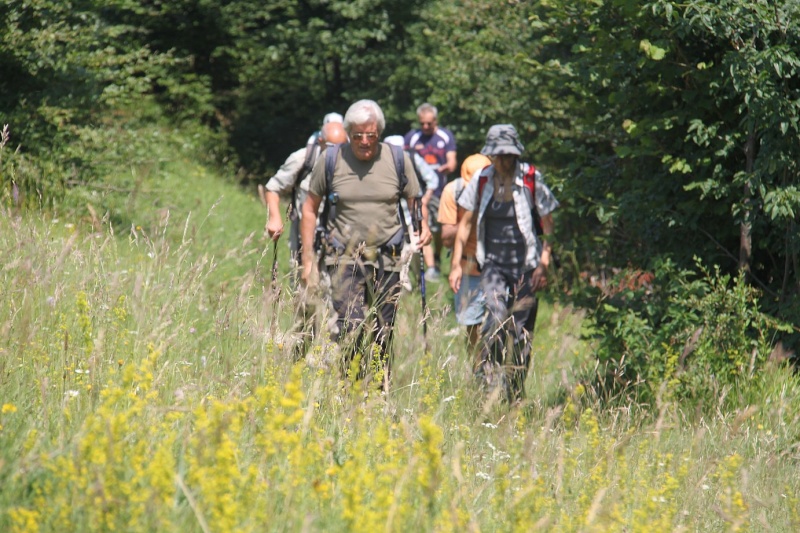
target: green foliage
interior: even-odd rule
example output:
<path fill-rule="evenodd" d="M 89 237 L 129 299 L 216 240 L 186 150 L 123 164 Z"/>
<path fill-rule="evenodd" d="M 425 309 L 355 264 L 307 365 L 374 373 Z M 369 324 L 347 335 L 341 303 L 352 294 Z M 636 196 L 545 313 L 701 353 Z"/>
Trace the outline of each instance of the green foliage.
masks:
<path fill-rule="evenodd" d="M 221 9 L 221 17 L 228 39 L 214 53 L 229 59 L 234 68 L 235 84 L 229 93 L 218 94 L 222 111 L 230 122 L 231 141 L 248 172 L 263 180 L 263 174 L 276 166 L 293 150 L 303 145 L 309 134 L 319 127 L 322 116 L 327 112 L 336 111 L 343 114 L 351 103 L 362 98 L 373 98 L 389 109 L 398 91 L 387 80 L 396 69 L 402 69 L 407 60 L 405 50 L 411 37 L 409 31 L 422 0 L 399 3 L 388 0 L 365 0 L 357 2 L 342 0 L 301 2 L 292 0 L 268 3 L 241 0 L 227 3 Z M 388 131 L 408 127 L 393 113 L 387 113 Z"/>
<path fill-rule="evenodd" d="M 162 115 L 152 101 L 181 101 L 184 110 L 194 115 L 211 112 L 207 85 L 185 69 L 187 58 L 175 56 L 173 50 L 153 51 L 141 28 L 110 20 L 114 3 L 87 0 L 75 2 L 13 0 L 0 6 L 0 20 L 5 30 L 0 36 L 0 107 L 4 110 L 3 123 L 9 125 L 12 146 L 19 149 L 32 171 L 18 174 L 14 179 L 22 191 L 48 205 L 63 198 L 66 189 L 81 185 L 96 186 L 95 180 L 102 178 L 104 162 L 122 140 L 115 134 L 118 128 Z M 9 182 L 8 174 L 4 173 L 3 182 Z M 125 110 L 135 110 L 134 116 Z"/>
<path fill-rule="evenodd" d="M 564 240 L 595 264 L 620 266 L 629 263 L 644 265 L 655 255 L 669 254 L 681 267 L 690 268 L 695 255 L 731 274 L 740 268 L 750 271 L 748 282 L 762 286 L 764 309 L 797 322 L 797 313 L 790 308 L 800 286 L 796 265 L 800 243 L 794 216 L 800 206 L 794 187 L 800 143 L 800 87 L 797 74 L 800 63 L 800 8 L 796 2 L 775 4 L 737 0 L 677 2 L 660 1 L 640 3 L 626 1 L 569 3 L 543 2 L 538 14 L 550 34 L 539 54 L 530 60 L 562 62 L 562 88 L 570 103 L 571 126 L 562 145 L 553 147 L 571 179 L 564 181 L 564 196 L 572 202 L 564 213 L 581 219 Z"/>
<path fill-rule="evenodd" d="M 596 339 L 601 382 L 609 394 L 632 394 L 643 401 L 664 400 L 693 400 L 698 406 L 711 405 L 721 392 L 735 386 L 745 389 L 752 378 L 763 371 L 778 338 L 793 331 L 792 327 L 774 320 L 759 309 L 760 293 L 746 283 L 742 274 L 734 279 L 716 268 L 711 272 L 698 262 L 696 270 L 681 269 L 668 259 L 657 264 L 653 283 L 639 284 L 629 271 L 624 270 L 611 279 L 605 289 L 596 291 L 597 305 L 590 315 L 588 334 Z"/>

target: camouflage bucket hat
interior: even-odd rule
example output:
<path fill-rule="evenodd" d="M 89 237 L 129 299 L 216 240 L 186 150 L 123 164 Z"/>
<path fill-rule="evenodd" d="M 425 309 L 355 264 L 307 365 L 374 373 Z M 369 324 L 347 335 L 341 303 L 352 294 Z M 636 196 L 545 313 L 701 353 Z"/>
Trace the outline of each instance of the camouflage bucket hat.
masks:
<path fill-rule="evenodd" d="M 498 124 L 490 127 L 486 138 L 486 142 L 480 153 L 487 156 L 501 155 L 504 154 L 522 155 L 524 147 L 520 141 L 516 130 L 514 126 L 510 124 Z"/>

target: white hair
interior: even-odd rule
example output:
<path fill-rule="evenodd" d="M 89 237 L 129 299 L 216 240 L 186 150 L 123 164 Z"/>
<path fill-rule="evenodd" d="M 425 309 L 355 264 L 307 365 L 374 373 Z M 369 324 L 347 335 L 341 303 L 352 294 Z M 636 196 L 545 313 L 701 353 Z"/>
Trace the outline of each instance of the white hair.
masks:
<path fill-rule="evenodd" d="M 432 113 L 435 119 L 438 118 L 438 111 L 436 107 L 431 104 L 426 102 L 420 105 L 416 111 L 418 117 L 420 114 L 429 112 Z"/>
<path fill-rule="evenodd" d="M 345 115 L 343 125 L 349 136 L 350 135 L 352 126 L 375 122 L 378 129 L 377 133 L 380 136 L 385 128 L 385 120 L 384 115 L 380 107 L 375 101 L 364 99 L 356 102 L 350 106 Z"/>

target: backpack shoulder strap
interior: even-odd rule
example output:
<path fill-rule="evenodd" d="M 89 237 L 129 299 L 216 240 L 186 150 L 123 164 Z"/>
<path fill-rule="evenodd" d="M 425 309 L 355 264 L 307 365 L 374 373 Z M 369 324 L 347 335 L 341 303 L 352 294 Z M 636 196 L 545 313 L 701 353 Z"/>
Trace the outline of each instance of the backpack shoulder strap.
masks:
<path fill-rule="evenodd" d="M 488 181 L 488 173 L 486 172 L 490 165 L 488 165 L 482 169 L 479 176 L 478 188 L 476 201 L 475 208 L 476 211 L 479 210 L 481 201 L 482 193 L 485 186 Z"/>
<path fill-rule="evenodd" d="M 392 144 L 388 144 L 391 150 L 394 162 L 399 186 L 400 194 L 401 198 L 403 193 L 408 182 L 408 179 L 405 170 L 405 160 L 403 148 Z"/>
<path fill-rule="evenodd" d="M 297 190 L 300 184 L 310 173 L 313 168 L 315 162 L 320 153 L 321 148 L 318 142 L 320 132 L 316 132 L 310 136 L 307 142 L 305 155 L 303 163 L 294 176 L 294 182 L 291 191 L 291 200 L 288 207 L 289 216 L 294 221 L 297 216 L 295 212 L 296 208 Z"/>
<path fill-rule="evenodd" d="M 535 181 L 536 169 L 534 165 L 528 163 L 528 168 L 523 177 L 523 183 L 529 192 L 528 196 L 530 204 L 535 232 L 538 237 L 544 234 L 541 220 L 536 203 L 536 196 Z"/>
<path fill-rule="evenodd" d="M 405 153 L 403 148 L 392 144 L 388 144 L 391 150 L 397 176 L 398 180 L 399 191 L 397 207 L 398 207 L 398 217 L 401 222 L 403 230 L 403 237 L 409 233 L 406 224 L 406 220 L 403 214 L 402 204 L 401 202 L 408 180 L 405 170 Z M 412 220 L 413 218 L 413 210 L 412 212 Z"/>
<path fill-rule="evenodd" d="M 312 135 L 307 141 L 305 158 L 297 179 L 298 184 L 308 173 L 310 173 L 319 154 L 319 135 Z"/>
<path fill-rule="evenodd" d="M 326 183 L 323 212 L 320 215 L 320 226 L 327 230 L 328 222 L 334 220 L 336 215 L 336 204 L 338 199 L 332 189 L 332 185 L 335 168 L 340 149 L 340 144 L 334 144 L 326 149 L 325 154 L 325 179 Z"/>
<path fill-rule="evenodd" d="M 414 147 L 410 147 L 407 151 L 411 162 L 418 179 L 421 194 L 425 193 L 427 189 L 427 185 L 419 166 L 417 160 L 418 156 L 421 160 L 421 156 L 412 148 Z"/>
<path fill-rule="evenodd" d="M 326 196 L 332 191 L 332 184 L 336 162 L 337 162 L 340 145 L 336 144 L 329 147 L 325 153 L 325 168 L 326 190 Z"/>
<path fill-rule="evenodd" d="M 523 178 L 524 185 L 530 190 L 535 200 L 535 179 L 536 169 L 534 165 L 528 164 L 528 170 L 524 173 Z"/>

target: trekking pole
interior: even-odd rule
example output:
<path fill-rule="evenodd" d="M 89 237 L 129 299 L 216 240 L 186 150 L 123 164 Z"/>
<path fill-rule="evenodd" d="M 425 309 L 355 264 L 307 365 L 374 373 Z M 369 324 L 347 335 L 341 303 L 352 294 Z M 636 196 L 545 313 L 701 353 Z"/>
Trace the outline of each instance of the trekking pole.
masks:
<path fill-rule="evenodd" d="M 425 268 L 424 256 L 421 245 L 419 246 L 420 268 L 420 272 L 419 279 L 421 296 L 422 310 L 422 319 L 423 335 L 426 345 L 426 351 L 427 349 L 427 321 L 426 321 L 428 310 L 427 311 L 426 291 Z M 422 201 L 419 197 L 415 202 L 414 216 L 413 218 L 416 231 L 421 238 L 422 222 Z"/>
<path fill-rule="evenodd" d="M 273 286 L 275 283 L 278 276 L 278 251 L 277 240 L 273 244 L 273 249 L 272 272 L 272 280 Z"/>

